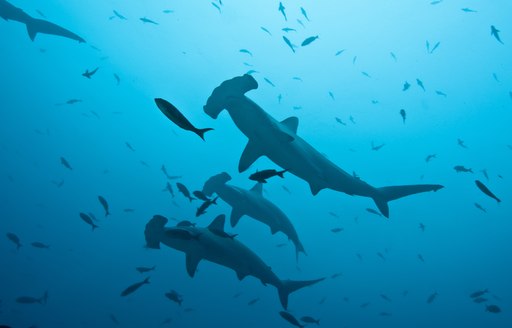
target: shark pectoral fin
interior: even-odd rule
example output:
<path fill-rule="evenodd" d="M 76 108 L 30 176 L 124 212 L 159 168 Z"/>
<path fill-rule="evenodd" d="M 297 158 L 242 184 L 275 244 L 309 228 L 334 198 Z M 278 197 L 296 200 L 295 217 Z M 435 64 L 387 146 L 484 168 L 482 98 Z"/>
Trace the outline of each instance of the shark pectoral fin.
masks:
<path fill-rule="evenodd" d="M 309 183 L 311 191 L 314 196 L 316 196 L 320 190 L 325 189 L 322 187 L 320 187 L 312 183 Z"/>
<path fill-rule="evenodd" d="M 222 214 L 218 216 L 209 224 L 208 229 L 213 230 L 220 231 L 224 231 L 225 221 L 225 216 L 226 215 Z"/>
<path fill-rule="evenodd" d="M 263 155 L 263 153 L 257 145 L 249 140 L 249 141 L 244 150 L 242 154 L 240 159 L 238 168 L 239 172 L 242 172 L 248 169 L 257 159 Z"/>
<path fill-rule="evenodd" d="M 258 193 L 260 195 L 262 195 L 263 190 L 262 187 L 263 186 L 261 182 L 260 184 L 259 182 L 253 186 L 250 190 L 253 192 Z"/>
<path fill-rule="evenodd" d="M 34 20 L 30 20 L 26 22 L 26 26 L 29 37 L 32 41 L 34 41 L 38 32 L 37 27 Z"/>
<path fill-rule="evenodd" d="M 233 208 L 230 219 L 231 226 L 234 227 L 237 225 L 240 219 L 240 218 L 245 214 L 235 208 Z"/>
<path fill-rule="evenodd" d="M 281 121 L 282 126 L 283 125 L 291 131 L 296 134 L 297 132 L 299 121 L 297 117 L 293 116 Z"/>
<path fill-rule="evenodd" d="M 197 256 L 191 254 L 187 254 L 186 257 L 186 268 L 188 273 L 190 277 L 194 277 L 198 265 L 201 260 L 201 258 Z"/>
<path fill-rule="evenodd" d="M 236 274 L 238 278 L 240 281 L 244 279 L 247 275 L 237 271 Z"/>

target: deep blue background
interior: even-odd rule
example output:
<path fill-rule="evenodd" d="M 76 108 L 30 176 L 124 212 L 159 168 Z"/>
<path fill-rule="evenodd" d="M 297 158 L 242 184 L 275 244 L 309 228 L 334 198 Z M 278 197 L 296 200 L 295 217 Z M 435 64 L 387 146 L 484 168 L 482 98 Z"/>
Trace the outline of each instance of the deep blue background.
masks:
<path fill-rule="evenodd" d="M 175 327 L 288 327 L 278 313 L 281 309 L 275 289 L 250 277 L 240 283 L 232 271 L 203 261 L 194 280 L 186 275 L 184 254 L 167 248 L 157 251 L 144 249 L 144 225 L 156 213 L 180 219 L 193 219 L 198 202 L 190 203 L 178 192 L 174 201 L 163 190 L 167 180 L 160 170 L 162 164 L 192 190 L 200 189 L 207 178 L 224 170 L 231 174 L 235 185 L 250 189 L 249 174 L 257 169 L 276 168 L 267 158 L 260 159 L 245 174 L 237 174 L 238 159 L 247 141 L 225 112 L 215 122 L 201 110 L 213 88 L 223 81 L 254 69 L 260 88 L 247 94 L 278 120 L 294 115 L 300 118 L 298 134 L 348 172 L 353 171 L 374 186 L 422 183 L 442 183 L 446 189 L 390 202 L 390 220 L 368 213 L 365 208 L 374 208 L 373 201 L 325 190 L 313 198 L 306 183 L 289 174 L 269 181 L 264 194 L 291 218 L 308 254 L 295 263 L 293 244 L 277 249 L 276 245 L 287 241 L 283 234 L 271 235 L 268 228 L 245 216 L 233 231 L 282 278 L 308 279 L 344 273 L 340 276 L 291 295 L 289 311 L 298 317 L 308 315 L 320 318 L 322 327 L 507 327 L 512 324 L 512 215 L 511 198 L 512 136 L 512 61 L 512 2 L 505 0 L 484 2 L 447 0 L 433 6 L 429 1 L 285 1 L 288 23 L 277 10 L 279 1 L 223 1 L 222 14 L 208 1 L 12 1 L 35 18 L 39 9 L 49 20 L 72 30 L 89 41 L 85 44 L 42 34 L 32 43 L 22 23 L 0 21 L 0 234 L 17 233 L 24 246 L 19 250 L 4 236 L 0 242 L 0 323 L 20 327 L 111 327 L 110 313 L 125 327 L 155 327 L 171 316 Z M 206 134 L 206 141 L 171 124 L 152 103 L 156 96 L 173 102 L 196 126 L 216 128 Z M 144 278 L 134 267 L 157 265 L 150 284 L 124 299 L 118 296 L 125 287 Z M 499 305 L 504 312 L 493 315 L 469 299 L 470 292 L 488 287 L 489 304 Z M 27 305 L 15 303 L 17 296 L 41 296 L 48 289 L 48 305 Z M 475 188 L 474 179 L 481 179 L 503 200 L 499 205 Z M 308 36 L 319 35 L 319 39 L 293 54 L 283 41 L 284 34 L 297 46 Z M 229 206 L 222 202 L 196 221 L 205 226 L 217 214 L 230 212 Z M 79 219 L 78 212 L 92 212 L 101 220 L 95 233 Z M 166 299 L 164 294 L 173 288 L 185 296 L 182 308 Z M 109 200 L 112 215 L 105 219 L 97 195 Z M 490 24 L 500 29 L 504 46 L 490 36 Z M 90 81 L 81 76 L 85 69 L 101 68 Z M 36 240 L 52 245 L 47 251 L 29 245 Z M 426 41 L 441 44 L 431 55 L 426 52 Z M 455 173 L 454 165 L 470 167 L 475 173 Z M 82 104 L 55 106 L 72 98 L 82 99 Z M 72 172 L 59 164 L 61 155 L 71 163 Z M 113 8 L 129 20 L 110 19 Z M 158 26 L 141 23 L 140 16 L 159 22 Z M 371 142 L 387 144 L 377 152 L 371 150 Z M 434 291 L 440 294 L 431 305 L 425 301 Z M 404 125 L 398 112 L 402 107 L 408 114 Z M 300 6 L 306 8 L 310 23 L 300 14 Z M 475 208 L 475 201 L 487 209 L 487 215 Z M 425 93 L 416 84 L 417 77 L 425 83 Z M 468 149 L 457 146 L 457 137 L 464 140 Z M 438 158 L 426 163 L 425 156 L 436 153 Z M 412 84 L 408 91 L 401 91 L 405 80 Z M 296 28 L 297 32 L 281 32 L 284 27 Z M 254 306 L 246 305 L 253 298 L 261 298 Z M 463 13 L 463 7 L 471 7 L 476 13 Z M 113 74 L 119 75 L 122 83 L 117 87 Z M 378 295 L 387 294 L 393 302 L 387 302 Z M 339 116 L 347 125 L 339 125 L 334 118 Z M 335 227 L 345 228 L 339 234 L 330 231 Z M 135 213 L 123 213 L 124 208 L 135 208 Z M 489 181 L 479 172 L 487 168 Z M 435 89 L 447 93 L 447 98 L 436 94 Z M 419 222 L 426 224 L 425 233 L 419 229 Z M 52 183 L 65 180 L 61 189 Z M 239 52 L 248 48 L 254 56 Z"/>

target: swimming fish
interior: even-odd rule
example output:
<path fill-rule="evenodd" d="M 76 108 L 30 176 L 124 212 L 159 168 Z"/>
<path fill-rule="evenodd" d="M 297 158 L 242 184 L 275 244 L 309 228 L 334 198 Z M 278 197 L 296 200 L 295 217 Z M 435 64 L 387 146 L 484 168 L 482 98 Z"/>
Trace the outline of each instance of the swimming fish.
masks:
<path fill-rule="evenodd" d="M 375 145 L 373 141 L 371 143 L 371 148 L 373 151 L 377 151 L 381 149 L 381 148 L 385 146 L 385 144 Z"/>
<path fill-rule="evenodd" d="M 338 50 L 335 54 L 335 56 L 338 56 L 347 50 L 345 49 L 340 49 L 342 50 Z"/>
<path fill-rule="evenodd" d="M 193 126 L 183 114 L 174 106 L 172 104 L 161 98 L 155 98 L 155 102 L 157 106 L 167 118 L 168 118 L 174 123 L 181 128 L 185 130 L 190 131 L 195 133 L 204 140 L 204 133 L 208 131 L 213 130 L 213 128 L 209 128 L 199 129 Z"/>
<path fill-rule="evenodd" d="M 275 176 L 280 176 L 278 177 L 284 178 L 284 173 L 288 171 L 286 170 L 278 171 L 274 169 L 268 169 L 266 170 L 258 171 L 254 173 L 249 176 L 249 179 L 255 181 L 262 183 L 267 183 L 267 181 L 266 180 Z"/>
<path fill-rule="evenodd" d="M 501 312 L 501 308 L 500 308 L 496 305 L 487 305 L 486 308 L 486 312 L 494 313 L 496 314 Z"/>
<path fill-rule="evenodd" d="M 420 79 L 416 79 L 417 84 L 424 92 L 426 91 L 423 83 Z"/>
<path fill-rule="evenodd" d="M 198 190 L 197 190 L 193 192 L 193 195 L 197 198 L 203 201 L 208 201 L 211 199 L 207 197 L 202 191 Z"/>
<path fill-rule="evenodd" d="M 98 199 L 100 203 L 104 209 L 105 213 L 105 217 L 106 216 L 110 215 L 109 210 L 109 206 L 106 200 L 102 195 L 98 196 Z"/>
<path fill-rule="evenodd" d="M 152 20 L 145 17 L 141 17 L 143 18 L 139 18 L 141 22 L 142 21 L 144 23 L 154 24 L 155 25 L 159 25 L 158 23 Z"/>
<path fill-rule="evenodd" d="M 99 67 L 95 68 L 94 70 L 90 71 L 87 68 L 86 70 L 83 74 L 82 72 L 82 76 L 86 77 L 87 79 L 91 79 L 91 78 L 99 69 Z"/>
<path fill-rule="evenodd" d="M 32 242 L 31 245 L 35 248 L 45 249 L 49 249 L 50 247 L 50 246 L 41 242 Z"/>
<path fill-rule="evenodd" d="M 488 289 L 483 289 L 485 290 L 479 290 L 474 292 L 469 295 L 471 299 L 472 298 L 475 298 L 480 297 L 488 293 Z"/>
<path fill-rule="evenodd" d="M 146 267 L 142 266 L 140 267 L 136 267 L 136 270 L 140 273 L 142 274 L 145 273 L 152 271 L 154 271 L 156 268 L 156 266 L 150 267 Z"/>
<path fill-rule="evenodd" d="M 86 223 L 90 225 L 92 227 L 92 231 L 99 227 L 92 221 L 92 220 L 90 216 L 84 213 L 80 212 L 79 215 L 82 220 Z"/>
<path fill-rule="evenodd" d="M 275 87 L 274 83 L 267 78 L 264 78 L 265 81 L 273 87 Z"/>
<path fill-rule="evenodd" d="M 445 97 L 447 97 L 447 94 L 441 91 L 437 90 L 434 92 L 438 95 Z"/>
<path fill-rule="evenodd" d="M 217 204 L 216 202 L 218 198 L 218 197 L 213 198 L 215 199 L 208 199 L 201 204 L 199 208 L 197 208 L 196 213 L 196 217 L 206 213 L 206 209 L 212 205 L 213 204 Z"/>
<path fill-rule="evenodd" d="M 338 228 L 340 227 L 331 229 L 331 232 L 336 233 L 338 233 L 344 230 L 343 228 Z"/>
<path fill-rule="evenodd" d="M 150 283 L 149 279 L 151 278 L 149 277 L 148 277 L 143 280 L 143 281 L 135 283 L 136 284 L 131 285 L 121 292 L 121 296 L 123 297 L 127 296 L 131 294 L 137 290 L 142 286 Z"/>
<path fill-rule="evenodd" d="M 401 109 L 400 112 L 399 111 L 401 118 L 402 116 L 403 124 L 405 124 L 406 118 L 406 111 L 403 109 Z"/>
<path fill-rule="evenodd" d="M 120 19 L 123 20 L 127 20 L 125 16 L 121 15 L 120 13 L 115 10 L 113 10 L 114 15 Z"/>
<path fill-rule="evenodd" d="M 287 28 L 282 28 L 281 30 L 287 33 L 290 32 L 296 32 L 296 29 L 292 28 L 285 27 Z"/>
<path fill-rule="evenodd" d="M 287 21 L 287 17 L 285 12 L 285 8 L 283 4 L 282 5 L 282 1 L 281 3 L 280 1 L 278 11 L 280 11 L 285 19 L 285 21 Z"/>
<path fill-rule="evenodd" d="M 301 45 L 302 47 L 306 46 L 310 44 L 319 38 L 318 35 L 316 36 L 312 36 L 307 38 L 303 41 Z"/>
<path fill-rule="evenodd" d="M 496 40 L 502 44 L 503 44 L 502 40 L 501 40 L 499 35 L 500 31 L 493 25 L 491 25 L 491 34 Z"/>
<path fill-rule="evenodd" d="M 169 291 L 171 292 L 165 293 L 165 296 L 170 300 L 176 303 L 180 306 L 182 305 L 183 300 L 183 296 L 178 293 L 174 290 Z"/>
<path fill-rule="evenodd" d="M 487 213 L 486 209 L 478 203 L 475 202 L 474 205 L 475 207 L 485 213 Z"/>
<path fill-rule="evenodd" d="M 18 251 L 22 246 L 20 239 L 16 234 L 12 233 L 7 233 L 6 235 L 8 239 L 9 240 L 16 245 Z"/>
<path fill-rule="evenodd" d="M 409 89 L 411 85 L 406 81 L 403 86 L 402 92 L 403 91 L 405 91 Z"/>
<path fill-rule="evenodd" d="M 301 325 L 299 321 L 291 314 L 288 312 L 284 311 L 280 311 L 279 313 L 281 317 L 287 321 L 291 324 L 297 327 L 301 327 L 300 328 L 304 327 L 304 325 Z"/>
<path fill-rule="evenodd" d="M 259 298 L 255 298 L 255 299 L 250 300 L 247 304 L 250 306 L 255 304 L 260 300 Z"/>
<path fill-rule="evenodd" d="M 425 226 L 423 223 L 419 223 L 419 229 L 423 231 L 421 232 L 424 232 L 426 227 Z"/>
<path fill-rule="evenodd" d="M 221 9 L 219 5 L 214 2 L 211 2 L 211 3 L 219 12 L 220 13 L 221 13 Z"/>
<path fill-rule="evenodd" d="M 427 162 L 427 163 L 431 161 L 432 159 L 437 158 L 437 154 L 430 154 L 425 158 L 425 162 Z"/>
<path fill-rule="evenodd" d="M 475 180 L 475 183 L 478 188 L 485 194 L 490 197 L 494 199 L 499 203 L 502 201 L 490 191 L 487 186 L 484 185 L 481 181 L 477 180 Z"/>
<path fill-rule="evenodd" d="M 185 197 L 189 199 L 190 203 L 193 200 L 195 200 L 195 198 L 191 197 L 191 195 L 187 187 L 181 183 L 177 182 L 176 185 L 178 189 Z"/>
<path fill-rule="evenodd" d="M 60 157 L 60 161 L 62 165 L 70 170 L 72 170 L 72 168 L 68 161 L 63 157 Z"/>
<path fill-rule="evenodd" d="M 466 149 L 468 148 L 465 144 L 463 140 L 459 139 L 457 139 L 457 142 L 459 146 Z"/>
<path fill-rule="evenodd" d="M 173 199 L 175 196 L 174 191 L 171 184 L 168 182 L 167 181 L 166 186 L 162 191 L 168 191 L 171 195 Z"/>
<path fill-rule="evenodd" d="M 294 53 L 295 53 L 295 48 L 294 46 L 286 36 L 283 36 L 283 39 L 285 42 Z"/>
<path fill-rule="evenodd" d="M 252 52 L 248 51 L 250 50 L 244 49 L 240 49 L 239 52 L 241 53 L 245 53 L 251 56 L 251 57 L 253 56 Z"/>
<path fill-rule="evenodd" d="M 473 170 L 471 168 L 467 168 L 461 165 L 456 165 L 458 166 L 454 166 L 454 170 L 458 173 L 473 173 Z"/>
<path fill-rule="evenodd" d="M 438 294 L 439 293 L 435 292 L 434 293 L 430 295 L 427 299 L 427 303 L 430 304 L 434 302 L 438 295 Z"/>
<path fill-rule="evenodd" d="M 382 216 L 382 214 L 375 210 L 371 208 L 366 208 L 366 211 L 370 213 L 378 216 Z"/>
<path fill-rule="evenodd" d="M 311 21 L 310 20 L 305 9 L 302 7 L 300 9 L 302 14 L 306 19 L 307 21 Z"/>
<path fill-rule="evenodd" d="M 20 304 L 37 304 L 35 303 L 41 304 L 45 304 L 47 303 L 48 295 L 48 291 L 46 291 L 43 295 L 42 297 L 38 298 L 30 296 L 23 296 L 16 298 L 16 302 Z"/>
<path fill-rule="evenodd" d="M 267 33 L 271 36 L 272 36 L 272 34 L 268 29 L 264 27 L 260 27 L 260 29 Z"/>

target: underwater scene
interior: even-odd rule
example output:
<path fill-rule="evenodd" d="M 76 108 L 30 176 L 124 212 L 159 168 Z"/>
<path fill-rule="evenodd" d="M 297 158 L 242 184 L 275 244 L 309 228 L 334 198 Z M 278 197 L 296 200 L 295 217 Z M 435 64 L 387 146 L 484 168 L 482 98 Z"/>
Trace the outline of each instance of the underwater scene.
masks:
<path fill-rule="evenodd" d="M 282 0 L 241 0 L 65 1 L 0 0 L 0 197 L 0 328 L 121 327 L 467 327 L 512 327 L 512 35 L 512 1 L 436 0 Z"/>

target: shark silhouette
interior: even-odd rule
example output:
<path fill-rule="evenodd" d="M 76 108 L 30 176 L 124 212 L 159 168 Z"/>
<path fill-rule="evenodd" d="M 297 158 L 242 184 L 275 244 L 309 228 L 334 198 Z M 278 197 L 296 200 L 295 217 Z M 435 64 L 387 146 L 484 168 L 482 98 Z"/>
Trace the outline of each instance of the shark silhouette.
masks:
<path fill-rule="evenodd" d="M 312 285 L 325 279 L 324 278 L 306 281 L 280 280 L 267 264 L 247 247 L 235 238 L 224 231 L 225 215 L 220 215 L 207 227 L 200 228 L 189 224 L 179 224 L 175 227 L 165 227 L 169 219 L 160 215 L 156 215 L 146 224 L 145 233 L 147 248 L 160 249 L 161 244 L 186 253 L 186 268 L 190 277 L 194 277 L 197 267 L 201 260 L 206 260 L 234 270 L 240 280 L 248 276 L 252 276 L 258 279 L 265 285 L 269 284 L 277 288 L 281 304 L 286 310 L 288 303 L 288 298 L 290 294 L 304 287 Z"/>
<path fill-rule="evenodd" d="M 84 39 L 72 32 L 60 26 L 45 20 L 37 19 L 30 16 L 21 9 L 16 7 L 5 0 L 0 0 L 0 17 L 8 21 L 10 20 L 17 21 L 26 25 L 28 34 L 31 40 L 34 41 L 38 33 L 45 34 L 54 35 L 63 37 L 78 41 L 80 43 L 85 42 Z"/>
<path fill-rule="evenodd" d="M 245 93 L 258 88 L 258 84 L 252 76 L 247 74 L 226 81 L 216 88 L 208 99 L 204 109 L 205 113 L 216 119 L 222 110 L 226 109 L 237 127 L 248 137 L 249 141 L 241 156 L 238 168 L 240 172 L 247 170 L 259 157 L 266 156 L 276 164 L 309 183 L 312 194 L 316 195 L 319 191 L 326 188 L 354 195 L 372 198 L 383 215 L 389 218 L 389 211 L 388 202 L 397 199 L 410 195 L 430 191 L 436 191 L 444 187 L 442 185 L 432 184 L 393 186 L 377 188 L 344 171 L 297 135 L 297 130 L 299 121 L 297 117 L 290 117 L 281 122 L 277 121 L 254 102 L 245 96 Z"/>

